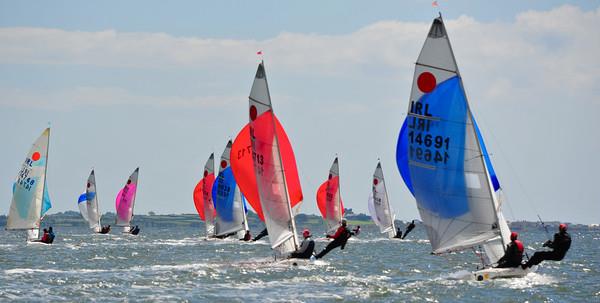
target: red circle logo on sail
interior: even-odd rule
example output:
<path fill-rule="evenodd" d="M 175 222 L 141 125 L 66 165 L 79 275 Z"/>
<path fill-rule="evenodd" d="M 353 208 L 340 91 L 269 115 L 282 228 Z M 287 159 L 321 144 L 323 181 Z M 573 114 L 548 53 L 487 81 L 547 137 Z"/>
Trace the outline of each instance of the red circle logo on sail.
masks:
<path fill-rule="evenodd" d="M 376 185 L 377 185 L 379 181 L 377 180 L 379 179 L 373 179 L 373 184 Z"/>
<path fill-rule="evenodd" d="M 208 176 L 208 172 L 209 171 L 205 170 L 203 176 L 206 177 Z"/>
<path fill-rule="evenodd" d="M 220 164 L 221 168 L 225 168 L 227 165 L 227 161 L 223 160 L 222 160 Z"/>
<path fill-rule="evenodd" d="M 87 188 L 88 188 L 92 185 L 90 183 L 87 183 Z"/>
<path fill-rule="evenodd" d="M 332 179 L 332 174 L 329 174 L 328 177 L 328 179 Z"/>
<path fill-rule="evenodd" d="M 127 182 L 128 185 L 131 184 L 131 180 L 129 179 Z"/>
<path fill-rule="evenodd" d="M 34 152 L 32 155 L 32 160 L 34 161 L 38 161 L 41 157 L 40 153 L 38 152 Z"/>
<path fill-rule="evenodd" d="M 420 90 L 425 93 L 428 93 L 434 90 L 436 86 L 436 79 L 434 75 L 432 73 L 428 72 L 423 72 L 418 76 L 417 83 L 419 90 Z"/>
<path fill-rule="evenodd" d="M 251 105 L 249 112 L 251 121 L 254 121 L 257 117 L 257 108 L 253 105 Z"/>

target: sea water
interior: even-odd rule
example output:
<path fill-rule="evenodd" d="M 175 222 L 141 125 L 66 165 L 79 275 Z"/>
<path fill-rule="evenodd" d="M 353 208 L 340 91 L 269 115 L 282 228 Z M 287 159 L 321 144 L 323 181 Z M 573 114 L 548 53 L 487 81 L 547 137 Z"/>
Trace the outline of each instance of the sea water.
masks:
<path fill-rule="evenodd" d="M 344 250 L 336 249 L 322 259 L 315 262 L 302 262 L 295 266 L 290 263 L 274 262 L 268 240 L 250 243 L 234 240 L 204 241 L 202 234 L 203 228 L 177 227 L 163 229 L 143 227 L 138 237 L 114 231 L 109 235 L 91 234 L 87 229 L 54 227 L 57 237 L 53 245 L 26 244 L 24 233 L 0 231 L 0 301 L 97 301 L 101 302 L 126 301 L 255 302 L 359 302 L 363 301 L 384 302 L 477 302 L 481 301 L 508 302 L 600 302 L 600 230 L 572 230 L 573 245 L 563 262 L 547 262 L 525 277 L 479 282 L 472 279 L 471 272 L 477 268 L 479 259 L 472 251 L 436 256 L 430 254 L 431 248 L 420 225 L 404 240 L 388 240 L 373 226 L 363 226 L 363 233 L 351 239 Z M 530 253 L 547 239 L 544 231 L 521 232 L 521 237 Z M 323 226 L 300 226 L 298 228 L 312 227 L 317 237 L 317 250 L 322 249 L 328 242 L 319 236 Z"/>

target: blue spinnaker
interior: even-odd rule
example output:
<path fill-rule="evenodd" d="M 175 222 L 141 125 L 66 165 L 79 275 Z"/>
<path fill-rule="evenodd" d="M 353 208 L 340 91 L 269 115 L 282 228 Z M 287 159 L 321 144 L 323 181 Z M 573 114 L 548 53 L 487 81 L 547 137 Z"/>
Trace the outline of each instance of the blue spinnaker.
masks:
<path fill-rule="evenodd" d="M 47 188 L 47 184 L 45 180 L 45 183 L 43 195 L 42 207 L 41 212 L 41 216 L 43 217 L 44 215 L 52 206 L 51 202 Z"/>
<path fill-rule="evenodd" d="M 230 222 L 234 221 L 234 203 L 236 184 L 231 167 L 228 167 L 221 172 L 220 172 L 218 176 L 213 185 L 212 192 L 213 197 L 214 205 L 218 215 L 223 221 Z"/>
<path fill-rule="evenodd" d="M 402 128 L 397 147 L 397 165 L 406 184 L 416 198 L 418 205 L 443 218 L 450 218 L 457 217 L 468 212 L 469 207 L 465 179 L 464 156 L 466 123 L 468 107 L 459 76 L 455 76 L 441 83 L 431 92 L 422 96 L 418 102 L 420 106 L 412 105 L 411 111 Z"/>

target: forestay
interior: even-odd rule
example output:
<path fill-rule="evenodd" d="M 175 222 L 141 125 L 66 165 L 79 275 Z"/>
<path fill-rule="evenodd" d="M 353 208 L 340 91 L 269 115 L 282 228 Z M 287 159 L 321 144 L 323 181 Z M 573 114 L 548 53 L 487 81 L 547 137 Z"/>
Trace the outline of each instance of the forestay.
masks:
<path fill-rule="evenodd" d="M 344 211 L 340 188 L 339 167 L 338 159 L 336 156 L 330 168 L 327 180 L 318 187 L 316 198 L 318 207 L 325 222 L 328 233 L 334 232 L 340 226 Z"/>
<path fill-rule="evenodd" d="M 373 175 L 372 191 L 370 195 L 368 208 L 372 218 L 375 223 L 380 229 L 380 233 L 388 233 L 389 238 L 393 238 L 395 234 L 394 218 L 390 207 L 382 167 L 379 161 Z"/>
<path fill-rule="evenodd" d="M 215 179 L 214 172 L 214 155 L 212 152 L 205 164 L 203 175 L 203 177 L 195 187 L 193 195 L 194 203 L 201 219 L 205 222 L 206 236 L 207 238 L 215 235 L 215 225 L 214 227 L 215 209 L 212 197 L 212 190 Z"/>
<path fill-rule="evenodd" d="M 51 204 L 46 183 L 46 176 L 49 144 L 50 128 L 47 128 L 34 143 L 27 155 L 13 185 L 13 194 L 6 226 L 6 229 L 11 230 L 23 229 L 32 230 L 36 230 L 30 233 L 35 235 L 40 226 L 41 219 L 47 211 L 51 208 Z"/>
<path fill-rule="evenodd" d="M 215 235 L 222 236 L 235 232 L 248 230 L 246 218 L 246 212 L 245 201 L 238 187 L 230 165 L 230 157 L 232 142 L 230 139 L 221 157 L 219 168 L 219 173 L 212 188 L 212 197 L 216 210 Z"/>
<path fill-rule="evenodd" d="M 139 170 L 139 166 L 130 176 L 127 181 L 125 185 L 119 192 L 116 198 L 116 210 L 117 214 L 116 219 L 116 226 L 125 226 L 124 231 L 128 231 L 133 214 L 137 188 Z"/>
<path fill-rule="evenodd" d="M 397 163 L 401 174 L 407 186 L 416 199 L 419 211 L 434 252 L 439 253 L 456 250 L 496 241 L 494 245 L 502 250 L 501 230 L 507 229 L 506 223 L 499 212 L 499 206 L 494 191 L 499 185 L 467 101 L 462 82 L 442 19 L 440 16 L 434 20 L 425 43 L 417 60 L 407 117 L 401 130 L 397 147 Z M 495 262 L 494 258 L 490 257 L 490 261 Z"/>

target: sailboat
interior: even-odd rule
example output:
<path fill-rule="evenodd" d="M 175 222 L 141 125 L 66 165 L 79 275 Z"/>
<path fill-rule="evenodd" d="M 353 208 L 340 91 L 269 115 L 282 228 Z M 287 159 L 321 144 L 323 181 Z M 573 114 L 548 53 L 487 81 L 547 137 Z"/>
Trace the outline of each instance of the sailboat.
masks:
<path fill-rule="evenodd" d="M 480 280 L 502 277 L 522 277 L 528 272 L 517 268 L 494 269 L 489 267 L 500 259 L 509 241 L 510 230 L 502 213 L 499 195 L 500 185 L 493 168 L 482 137 L 467 100 L 462 81 L 441 15 L 434 20 L 425 43 L 417 60 L 407 117 L 401 129 L 397 147 L 397 164 L 406 185 L 415 198 L 434 253 L 439 254 L 468 249 L 482 248 L 484 270 L 475 272 L 475 277 Z"/>
<path fill-rule="evenodd" d="M 92 170 L 88 178 L 86 186 L 86 192 L 81 195 L 78 200 L 78 207 L 82 216 L 88 223 L 90 229 L 97 233 L 101 232 L 101 222 L 100 224 L 101 216 L 98 206 L 98 202 L 96 190 L 96 184 L 94 170 Z"/>
<path fill-rule="evenodd" d="M 343 203 L 341 197 L 339 175 L 339 168 L 338 159 L 336 156 L 330 168 L 328 178 L 325 182 L 321 184 L 317 191 L 316 198 L 318 207 L 321 213 L 327 229 L 327 233 L 334 233 L 341 224 L 344 213 Z"/>
<path fill-rule="evenodd" d="M 270 244 L 275 253 L 275 259 L 285 258 L 298 247 L 298 241 L 294 216 L 300 203 L 303 199 L 294 153 L 287 135 L 274 113 L 269 92 L 265 70 L 263 61 L 258 67 L 251 90 L 249 98 L 249 122 L 240 132 L 234 141 L 231 152 L 231 164 L 234 176 L 243 194 L 256 212 L 260 219 L 264 221 L 268 231 Z"/>
<path fill-rule="evenodd" d="M 214 223 L 215 213 L 215 209 L 212 197 L 212 190 L 215 179 L 214 174 L 214 155 L 212 152 L 205 165 L 203 177 L 196 186 L 193 193 L 194 204 L 201 219 L 205 222 L 206 234 L 206 239 L 211 238 L 215 236 L 215 227 Z"/>
<path fill-rule="evenodd" d="M 373 175 L 372 191 L 369 197 L 368 206 L 369 211 L 374 222 L 380 229 L 380 233 L 386 233 L 391 240 L 396 234 L 396 230 L 394 222 L 394 217 L 390 207 L 383 172 L 380 161 L 378 163 Z"/>
<path fill-rule="evenodd" d="M 139 167 L 134 170 L 134 171 L 129 177 L 126 183 L 122 189 L 118 193 L 116 199 L 116 225 L 124 227 L 122 233 L 130 233 L 132 229 L 131 226 L 131 221 L 133 217 L 133 214 L 138 182 Z"/>
<path fill-rule="evenodd" d="M 39 231 L 41 222 L 45 214 L 52 206 L 49 196 L 46 179 L 49 147 L 50 128 L 47 128 L 34 143 L 26 157 L 13 185 L 13 194 L 6 226 L 6 230 L 27 230 L 27 242 L 36 241 L 39 237 Z"/>
<path fill-rule="evenodd" d="M 248 229 L 247 216 L 246 218 L 247 209 L 245 205 L 245 200 L 235 180 L 230 164 L 230 156 L 232 144 L 232 140 L 229 140 L 221 157 L 219 168 L 219 172 L 212 188 L 212 197 L 216 211 L 215 234 L 218 237 L 224 237 L 233 233 L 237 233 L 237 239 L 242 238 Z"/>

